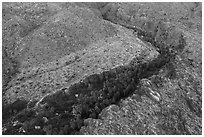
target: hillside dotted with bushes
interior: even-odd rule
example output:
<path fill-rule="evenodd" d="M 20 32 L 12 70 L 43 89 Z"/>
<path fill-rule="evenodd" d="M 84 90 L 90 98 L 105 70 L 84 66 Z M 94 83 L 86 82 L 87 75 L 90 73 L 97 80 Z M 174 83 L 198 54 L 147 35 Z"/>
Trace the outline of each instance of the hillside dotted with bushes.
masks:
<path fill-rule="evenodd" d="M 68 2 L 2 2 L 2 135 L 9 135 L 202 135 L 202 3 L 196 2 L 180 3 L 174 2 L 164 3 L 148 2 L 144 3 L 116 2 L 78 2 L 74 3 Z"/>

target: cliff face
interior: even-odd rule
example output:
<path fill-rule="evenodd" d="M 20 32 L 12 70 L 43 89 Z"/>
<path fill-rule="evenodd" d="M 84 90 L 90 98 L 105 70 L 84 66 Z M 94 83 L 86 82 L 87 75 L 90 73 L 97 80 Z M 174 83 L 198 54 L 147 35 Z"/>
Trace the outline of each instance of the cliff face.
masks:
<path fill-rule="evenodd" d="M 125 134 L 201 134 L 202 126 L 202 90 L 201 85 L 202 81 L 201 66 L 202 62 L 201 55 L 201 35 L 197 27 L 186 28 L 185 24 L 179 23 L 179 19 L 188 18 L 189 23 L 193 17 L 198 21 L 193 23 L 193 27 L 200 20 L 199 3 L 177 3 L 105 3 L 13 3 L 9 4 L 3 3 L 3 28 L 3 45 L 9 54 L 3 54 L 4 70 L 8 67 L 15 72 L 6 57 L 14 58 L 18 64 L 18 74 L 6 81 L 3 97 L 3 134 Z M 6 74 L 3 80 L 10 75 L 6 72 L 2 72 Z M 11 30 L 13 23 L 15 30 Z M 173 7 L 174 11 L 168 7 Z"/>

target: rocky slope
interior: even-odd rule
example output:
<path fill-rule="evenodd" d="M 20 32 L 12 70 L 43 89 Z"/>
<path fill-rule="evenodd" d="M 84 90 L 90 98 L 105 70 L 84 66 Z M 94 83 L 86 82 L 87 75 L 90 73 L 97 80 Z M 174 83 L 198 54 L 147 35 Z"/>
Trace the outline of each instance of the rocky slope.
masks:
<path fill-rule="evenodd" d="M 3 75 L 4 86 L 3 91 L 3 134 L 126 134 L 202 134 L 202 73 L 201 30 L 201 5 L 197 3 L 82 3 L 3 3 L 3 48 Z"/>

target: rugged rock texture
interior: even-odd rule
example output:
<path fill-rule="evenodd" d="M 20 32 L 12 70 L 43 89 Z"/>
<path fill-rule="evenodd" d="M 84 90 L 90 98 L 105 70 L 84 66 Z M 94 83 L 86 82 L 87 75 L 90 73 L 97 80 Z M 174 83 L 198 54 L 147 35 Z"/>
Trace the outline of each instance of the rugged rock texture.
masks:
<path fill-rule="evenodd" d="M 3 134 L 126 134 L 202 134 L 202 125 L 202 71 L 201 33 L 200 29 L 201 13 L 201 3 L 195 3 L 74 3 L 3 3 L 3 37 L 3 69 L 5 84 L 3 91 Z M 186 25 L 185 22 L 191 22 L 191 26 Z M 15 64 L 18 64 L 18 69 L 14 69 Z M 12 23 L 16 27 L 11 27 Z"/>
<path fill-rule="evenodd" d="M 9 65 L 10 70 L 14 67 L 15 67 L 15 71 L 11 73 L 5 73 L 3 70 L 3 78 L 5 82 L 4 86 L 6 86 L 13 76 L 14 73 L 18 73 L 19 69 L 17 69 L 21 66 L 21 62 L 19 59 L 20 54 L 17 49 L 19 48 L 19 43 L 25 39 L 28 35 L 33 33 L 36 29 L 40 28 L 45 21 L 50 17 L 56 13 L 59 9 L 51 3 L 3 3 L 2 10 L 2 33 L 3 37 L 2 38 L 3 42 L 2 43 L 4 49 L 3 51 L 3 65 L 5 61 L 6 66 L 7 65 L 6 61 L 8 60 L 4 58 L 11 58 L 9 59 L 16 63 L 12 63 Z M 4 54 L 7 54 L 8 57 L 4 57 Z M 17 65 L 14 64 L 19 64 Z"/>

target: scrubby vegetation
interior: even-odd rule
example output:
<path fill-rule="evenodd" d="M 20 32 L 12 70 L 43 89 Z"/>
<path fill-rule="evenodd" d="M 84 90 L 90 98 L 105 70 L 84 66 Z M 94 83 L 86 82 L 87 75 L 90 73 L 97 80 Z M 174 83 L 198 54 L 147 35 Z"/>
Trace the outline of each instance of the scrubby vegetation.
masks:
<path fill-rule="evenodd" d="M 157 128 L 162 131 L 155 133 L 164 134 L 192 134 L 188 126 L 194 123 L 187 119 L 192 116 L 191 114 L 187 117 L 184 109 L 189 108 L 190 111 L 200 118 L 202 117 L 202 103 L 201 93 L 197 89 L 197 84 L 192 77 L 190 82 L 194 87 L 188 90 L 194 90 L 200 97 L 193 99 L 191 93 L 184 87 L 189 85 L 184 85 L 177 79 L 182 74 L 178 74 L 177 70 L 178 60 L 186 45 L 186 41 L 182 32 L 179 31 L 176 26 L 162 20 L 154 20 L 144 17 L 145 15 L 140 18 L 130 16 L 120 9 L 117 3 L 113 4 L 103 3 L 99 4 L 91 3 L 79 3 L 78 6 L 93 8 L 95 14 L 106 20 L 134 31 L 135 37 L 141 39 L 146 45 L 156 49 L 160 54 L 154 59 L 148 62 L 144 62 L 144 55 L 135 58 L 128 64 L 95 74 L 90 75 L 66 88 L 62 88 L 53 93 L 46 96 L 40 100 L 33 100 L 29 101 L 25 100 L 18 100 L 11 104 L 3 106 L 3 134 L 28 134 L 33 135 L 37 134 L 42 135 L 51 135 L 62 134 L 66 135 L 77 134 L 81 134 L 80 130 L 87 124 L 83 121 L 88 118 L 95 119 L 100 119 L 100 114 L 104 109 L 113 104 L 117 105 L 123 100 L 135 93 L 139 99 L 145 94 L 148 99 L 156 101 L 154 103 L 159 106 L 160 111 L 155 111 L 147 116 L 158 115 Z M 167 98 L 167 101 L 161 101 L 161 92 L 156 92 L 162 87 L 168 86 L 169 82 L 162 82 L 163 79 L 171 81 L 172 90 L 164 91 L 162 98 Z M 141 125 L 141 131 L 137 132 L 144 135 L 144 131 L 149 131 L 145 134 L 156 134 L 152 131 L 145 130 L 145 128 L 142 121 L 139 125 Z M 165 74 L 165 78 L 158 76 L 161 74 L 160 70 L 168 70 Z M 178 87 L 172 85 L 178 81 L 178 86 L 184 91 L 177 93 Z M 155 91 L 150 88 L 152 83 L 155 85 Z M 168 100 L 168 97 L 173 99 L 173 103 Z M 195 13 L 192 8 L 192 14 L 202 14 L 200 13 Z M 8 74 L 13 71 L 13 67 L 11 67 L 11 72 L 9 69 Z M 195 129 L 196 133 L 200 133 L 199 129 Z M 196 6 L 195 8 L 200 8 L 200 6 Z M 186 78 L 186 74 L 182 77 Z M 168 108 L 164 106 L 168 104 Z M 93 27 L 89 24 L 91 29 Z M 151 110 L 144 113 L 151 112 Z M 180 96 L 177 98 L 174 96 Z M 188 107 L 182 107 L 186 105 Z M 99 9 L 99 11 L 94 10 Z M 149 79 L 153 78 L 151 81 Z"/>
<path fill-rule="evenodd" d="M 49 95 L 44 98 L 39 102 L 33 108 L 25 109 L 13 118 L 10 126 L 7 126 L 8 129 L 3 134 L 79 134 L 79 130 L 84 124 L 84 119 L 91 118 L 97 119 L 99 114 L 103 109 L 111 104 L 115 104 L 122 99 L 130 95 L 136 90 L 139 83 L 140 79 L 147 78 L 151 76 L 156 73 L 162 67 L 172 62 L 177 52 L 181 52 L 185 45 L 185 41 L 181 35 L 175 39 L 169 40 L 170 35 L 172 35 L 172 29 L 169 33 L 165 27 L 162 33 L 160 27 L 163 27 L 160 22 L 155 26 L 153 33 L 147 30 L 138 29 L 135 27 L 128 27 L 129 29 L 133 29 L 137 34 L 138 37 L 144 41 L 149 42 L 156 48 L 157 48 L 160 54 L 157 58 L 149 63 L 141 63 L 142 57 L 134 59 L 129 65 L 125 66 L 121 66 L 102 73 L 89 76 L 80 82 L 74 84 L 68 89 L 62 89 L 54 94 Z M 141 90 L 138 90 L 137 94 L 142 95 L 147 93 L 141 93 Z M 163 32 L 167 37 L 161 40 L 161 36 L 164 36 Z M 15 126 L 11 125 L 16 122 Z M 180 48 L 173 48 L 178 47 Z"/>

